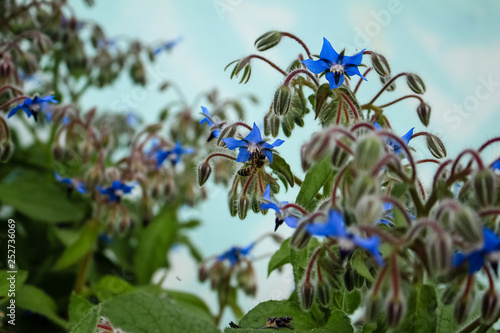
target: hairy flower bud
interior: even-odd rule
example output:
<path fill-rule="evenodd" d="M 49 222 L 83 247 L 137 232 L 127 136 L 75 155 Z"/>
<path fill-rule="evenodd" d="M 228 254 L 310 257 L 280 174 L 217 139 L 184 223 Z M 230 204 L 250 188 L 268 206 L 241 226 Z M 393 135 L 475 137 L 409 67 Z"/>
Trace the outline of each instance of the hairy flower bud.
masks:
<path fill-rule="evenodd" d="M 493 318 L 494 320 L 494 315 L 497 314 L 498 300 L 498 296 L 494 289 L 489 289 L 484 295 L 482 301 L 481 316 L 484 322 L 489 323 Z"/>
<path fill-rule="evenodd" d="M 270 136 L 271 134 L 271 121 L 273 114 L 271 111 L 267 113 L 264 118 L 264 133 L 266 136 Z"/>
<path fill-rule="evenodd" d="M 455 303 L 454 312 L 454 317 L 458 324 L 463 324 L 469 317 L 473 302 L 472 301 L 468 296 L 463 296 L 459 298 L 457 302 Z"/>
<path fill-rule="evenodd" d="M 317 286 L 318 299 L 321 304 L 325 306 L 328 306 L 330 302 L 330 286 L 324 281 L 318 281 Z"/>
<path fill-rule="evenodd" d="M 208 271 L 204 263 L 199 266 L 198 273 L 198 278 L 200 282 L 204 282 L 207 279 L 208 275 Z"/>
<path fill-rule="evenodd" d="M 291 238 L 290 244 L 294 247 L 298 249 L 301 249 L 305 247 L 308 243 L 312 236 L 307 232 L 305 228 L 307 224 L 305 223 L 300 223 L 293 234 Z"/>
<path fill-rule="evenodd" d="M 431 113 L 431 107 L 427 104 L 423 102 L 418 106 L 417 111 L 417 113 L 423 125 L 428 126 L 429 124 Z"/>
<path fill-rule="evenodd" d="M 473 185 L 475 192 L 477 200 L 481 206 L 485 207 L 489 206 L 493 206 L 497 198 L 496 193 L 496 178 L 494 172 L 490 169 L 484 169 L 478 171 L 475 175 L 473 179 Z"/>
<path fill-rule="evenodd" d="M 473 244 L 473 247 L 475 247 L 483 242 L 483 233 L 481 224 L 478 217 L 474 211 L 470 208 L 464 206 L 455 213 L 454 220 L 453 222 L 455 231 L 466 241 Z"/>
<path fill-rule="evenodd" d="M 403 315 L 404 311 L 404 305 L 403 300 L 399 297 L 394 297 L 389 301 L 388 305 L 387 314 L 387 322 L 390 327 L 397 327 Z"/>
<path fill-rule="evenodd" d="M 406 76 L 408 85 L 412 91 L 418 94 L 422 94 L 426 91 L 426 87 L 422 79 L 417 74 L 409 73 Z"/>
<path fill-rule="evenodd" d="M 263 51 L 267 50 L 277 45 L 280 41 L 282 36 L 280 32 L 278 31 L 269 31 L 262 35 L 258 38 L 257 39 L 254 44 L 256 46 L 257 50 L 262 52 Z"/>
<path fill-rule="evenodd" d="M 261 197 L 258 197 L 257 194 L 259 192 L 255 191 L 252 197 L 251 202 L 251 206 L 252 210 L 254 213 L 258 213 L 261 212 Z"/>
<path fill-rule="evenodd" d="M 363 196 L 375 194 L 376 190 L 376 179 L 370 175 L 360 175 L 355 181 L 351 194 L 350 199 L 351 205 L 355 208 L 357 204 Z"/>
<path fill-rule="evenodd" d="M 355 163 L 357 168 L 361 170 L 368 170 L 372 168 L 378 161 L 383 150 L 383 147 L 381 142 L 377 137 L 373 136 L 368 136 L 360 141 L 357 145 L 356 148 Z"/>
<path fill-rule="evenodd" d="M 435 135 L 431 134 L 427 134 L 426 142 L 429 150 L 434 157 L 439 159 L 443 158 L 447 156 L 447 152 L 445 147 L 443 143 L 440 138 Z"/>
<path fill-rule="evenodd" d="M 354 281 L 355 277 L 354 274 L 355 274 L 353 269 L 350 267 L 348 268 L 347 268 L 343 276 L 344 282 L 345 287 L 348 292 L 351 292 L 353 289 L 354 291 Z"/>
<path fill-rule="evenodd" d="M 293 99 L 293 95 L 292 90 L 287 86 L 283 85 L 277 89 L 274 96 L 273 105 L 273 110 L 276 115 L 283 116 L 287 114 L 290 109 Z"/>
<path fill-rule="evenodd" d="M 248 197 L 248 196 L 245 195 L 240 197 L 238 205 L 238 216 L 241 220 L 245 219 L 246 216 L 249 208 L 250 201 Z"/>
<path fill-rule="evenodd" d="M 391 69 L 389 64 L 386 58 L 382 55 L 377 53 L 373 53 L 371 57 L 372 66 L 377 73 L 381 76 L 390 76 L 391 74 Z"/>
<path fill-rule="evenodd" d="M 428 252 L 428 259 L 429 267 L 432 272 L 436 274 L 445 273 L 451 268 L 452 263 L 453 253 L 452 242 L 451 237 L 447 237 L 446 235 L 438 235 L 434 233 L 430 233 L 428 239 L 426 248 Z"/>
<path fill-rule="evenodd" d="M 371 226 L 378 222 L 382 216 L 383 212 L 383 208 L 382 203 L 378 197 L 374 195 L 367 195 L 369 196 L 364 196 L 358 201 L 356 205 L 355 214 L 358 224 L 366 225 Z"/>
<path fill-rule="evenodd" d="M 324 158 L 329 151 L 330 137 L 328 134 L 321 134 L 313 136 L 309 145 L 309 149 L 307 151 L 307 155 L 311 161 L 318 161 Z"/>
<path fill-rule="evenodd" d="M 303 145 L 301 148 L 301 163 L 303 171 L 305 172 L 309 169 L 310 165 L 311 165 L 309 160 L 308 159 L 308 152 L 309 148 L 308 145 Z"/>
<path fill-rule="evenodd" d="M 230 192 L 230 194 L 228 197 L 228 203 L 230 214 L 230 215 L 234 217 L 235 216 L 238 214 L 238 198 L 237 194 L 233 193 Z"/>
<path fill-rule="evenodd" d="M 379 315 L 382 305 L 381 299 L 379 295 L 377 294 L 372 294 L 367 297 L 367 299 L 365 307 L 365 315 L 367 322 L 375 322 L 377 319 Z"/>
<path fill-rule="evenodd" d="M 280 125 L 280 117 L 274 114 L 273 115 L 270 120 L 271 133 L 273 137 L 277 137 L 279 133 Z"/>
<path fill-rule="evenodd" d="M 212 170 L 210 165 L 208 161 L 206 161 L 204 162 L 198 166 L 198 182 L 201 187 L 208 179 L 210 175 Z"/>
<path fill-rule="evenodd" d="M 314 287 L 311 282 L 307 280 L 304 283 L 300 288 L 300 292 L 302 303 L 303 308 L 307 310 L 311 308 L 314 298 L 314 294 L 315 292 Z"/>
<path fill-rule="evenodd" d="M 363 288 L 365 282 L 365 278 L 355 270 L 353 268 L 353 278 L 354 288 L 359 289 Z"/>
<path fill-rule="evenodd" d="M 340 169 L 341 168 L 345 165 L 349 158 L 349 154 L 342 148 L 340 146 L 336 145 L 333 150 L 331 161 L 332 161 L 332 165 L 336 168 Z"/>

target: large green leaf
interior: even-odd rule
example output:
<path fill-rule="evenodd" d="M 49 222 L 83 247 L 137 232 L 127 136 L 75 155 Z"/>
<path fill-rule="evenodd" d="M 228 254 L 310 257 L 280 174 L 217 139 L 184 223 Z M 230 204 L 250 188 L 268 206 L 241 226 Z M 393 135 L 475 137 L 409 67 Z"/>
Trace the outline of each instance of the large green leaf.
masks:
<path fill-rule="evenodd" d="M 282 175 L 290 185 L 292 188 L 294 185 L 294 176 L 289 165 L 286 161 L 286 160 L 277 154 L 273 154 L 273 162 L 271 165 L 272 170 L 278 175 Z"/>
<path fill-rule="evenodd" d="M 143 333 L 214 333 L 219 331 L 212 323 L 194 314 L 189 310 L 165 297 L 149 293 L 139 292 L 134 292 L 121 295 L 100 304 L 91 309 L 87 314 L 74 328 L 70 333 L 83 333 L 94 332 L 98 321 L 101 316 L 105 317 L 112 323 L 115 328 L 120 328 L 126 332 Z"/>
<path fill-rule="evenodd" d="M 178 229 L 178 225 L 176 212 L 176 208 L 166 204 L 150 225 L 141 231 L 135 256 L 134 261 L 136 275 L 138 279 L 138 284 L 145 284 L 150 282 L 152 276 L 158 268 L 167 267 L 167 253 L 169 249 L 173 244 L 176 239 Z"/>
<path fill-rule="evenodd" d="M 434 287 L 427 285 L 417 285 L 412 288 L 408 299 L 406 312 L 401 323 L 395 332 L 401 332 L 399 333 L 407 332 L 422 333 L 435 332 L 437 323 L 437 314 L 436 310 L 438 307 L 438 303 Z"/>
<path fill-rule="evenodd" d="M 90 251 L 95 244 L 97 239 L 99 230 L 99 226 L 97 221 L 92 220 L 87 222 L 82 229 L 78 238 L 75 242 L 68 247 L 66 249 L 56 263 L 54 269 L 58 270 L 63 269 L 72 265 L 79 261 L 82 257 Z"/>
<path fill-rule="evenodd" d="M 291 262 L 290 255 L 290 238 L 289 238 L 284 241 L 283 242 L 278 250 L 274 253 L 269 262 L 268 267 L 268 277 L 271 273 L 271 272 L 280 267 L 286 264 Z"/>
<path fill-rule="evenodd" d="M 94 288 L 94 292 L 100 301 L 105 301 L 118 295 L 124 294 L 125 293 L 132 292 L 136 289 L 126 281 L 116 276 L 112 275 L 104 275 L 99 281 Z"/>
<path fill-rule="evenodd" d="M 361 295 L 359 291 L 355 290 L 348 292 L 344 289 L 343 291 L 335 291 L 333 294 L 333 301 L 332 305 L 336 308 L 348 314 L 353 314 L 358 308 L 361 304 Z"/>
<path fill-rule="evenodd" d="M 42 290 L 34 286 L 30 285 L 24 285 L 18 292 L 16 296 L 16 305 L 20 308 L 34 312 L 42 315 L 46 317 L 53 322 L 62 327 L 67 327 L 68 323 L 57 315 L 57 310 L 55 302 Z"/>
<path fill-rule="evenodd" d="M 305 178 L 298 195 L 296 201 L 296 203 L 306 208 L 308 207 L 320 190 L 324 185 L 327 181 L 331 173 L 333 172 L 331 163 L 329 159 L 325 157 L 325 159 L 316 164 L 310 168 L 306 174 Z"/>
<path fill-rule="evenodd" d="M 325 326 L 318 329 L 313 330 L 313 332 L 322 333 L 328 333 L 332 332 L 337 333 L 353 333 L 354 331 L 353 327 L 352 327 L 350 319 L 346 314 L 338 310 L 334 310 L 331 314 Z"/>
<path fill-rule="evenodd" d="M 77 323 L 81 321 L 82 319 L 89 311 L 93 306 L 88 300 L 81 296 L 74 293 L 72 293 L 70 299 L 69 307 L 68 311 L 69 315 L 69 326 L 70 328 L 74 327 Z"/>
<path fill-rule="evenodd" d="M 11 206 L 21 213 L 31 218 L 36 221 L 40 221 L 54 223 L 75 221 L 80 220 L 84 217 L 86 205 L 84 201 L 73 201 L 69 199 L 64 189 L 64 185 L 57 183 L 54 179 L 52 174 L 38 172 L 33 170 L 21 168 L 16 168 L 7 174 L 0 182 L 0 202 L 4 205 Z"/>

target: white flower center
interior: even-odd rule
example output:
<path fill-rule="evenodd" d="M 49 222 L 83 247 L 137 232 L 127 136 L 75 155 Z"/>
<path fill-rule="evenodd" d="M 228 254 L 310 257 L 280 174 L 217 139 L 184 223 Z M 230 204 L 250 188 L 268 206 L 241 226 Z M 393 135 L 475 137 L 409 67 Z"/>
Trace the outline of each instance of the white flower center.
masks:
<path fill-rule="evenodd" d="M 333 64 L 330 68 L 330 72 L 335 73 L 340 73 L 341 75 L 344 74 L 344 66 L 340 64 Z"/>
<path fill-rule="evenodd" d="M 260 150 L 258 146 L 253 144 L 247 147 L 248 152 L 252 153 L 257 152 L 261 151 Z"/>

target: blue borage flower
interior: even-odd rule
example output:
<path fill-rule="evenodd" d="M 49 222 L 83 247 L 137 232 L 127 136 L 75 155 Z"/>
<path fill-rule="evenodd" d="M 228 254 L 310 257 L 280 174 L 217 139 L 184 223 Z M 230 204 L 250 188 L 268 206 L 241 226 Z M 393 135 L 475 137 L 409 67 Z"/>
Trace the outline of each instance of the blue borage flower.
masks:
<path fill-rule="evenodd" d="M 211 133 L 207 141 L 209 141 L 220 136 L 221 132 L 219 128 L 220 124 L 216 119 L 211 116 L 207 108 L 203 106 L 201 106 L 202 112 L 205 117 L 200 121 L 200 125 L 206 122 L 211 128 Z"/>
<path fill-rule="evenodd" d="M 245 256 L 249 254 L 250 250 L 251 251 L 255 244 L 255 242 L 252 243 L 246 247 L 242 248 L 233 246 L 227 251 L 217 257 L 217 262 L 221 262 L 225 260 L 229 260 L 231 266 L 233 266 L 239 262 L 241 258 L 241 256 Z"/>
<path fill-rule="evenodd" d="M 484 265 L 488 255 L 492 253 L 500 250 L 500 238 L 491 230 L 487 228 L 483 228 L 483 236 L 484 242 L 481 248 L 473 251 L 467 254 L 456 253 L 454 257 L 453 263 L 455 267 L 460 266 L 463 262 L 467 261 L 469 274 L 471 275 L 480 270 L 483 265 Z"/>
<path fill-rule="evenodd" d="M 267 143 L 263 141 L 260 130 L 254 122 L 251 132 L 242 140 L 238 140 L 234 138 L 228 138 L 222 139 L 225 143 L 228 149 L 233 150 L 239 147 L 239 151 L 236 162 L 244 162 L 248 161 L 252 154 L 258 151 L 263 154 L 269 159 L 272 164 L 273 160 L 273 154 L 272 149 L 281 146 L 284 142 L 284 140 L 278 139 L 272 144 Z"/>
<path fill-rule="evenodd" d="M 18 110 L 23 110 L 27 114 L 28 118 L 33 115 L 36 122 L 38 119 L 38 113 L 41 106 L 45 103 L 58 103 L 58 101 L 54 99 L 54 95 L 48 95 L 44 97 L 39 97 L 37 96 L 32 99 L 30 98 L 26 98 L 23 103 L 15 107 L 9 112 L 8 117 L 9 118 L 16 114 Z"/>
<path fill-rule="evenodd" d="M 403 149 L 397 141 L 391 138 L 387 138 L 386 141 L 387 145 L 392 149 L 394 153 L 399 154 L 404 154 L 404 150 Z M 407 145 L 408 145 L 413 135 L 413 132 L 415 127 L 412 127 L 406 134 L 401 137 L 401 140 Z M 374 121 L 374 125 L 377 130 L 382 130 L 382 129 L 381 125 Z"/>
<path fill-rule="evenodd" d="M 500 170 L 500 159 L 498 159 L 491 165 L 493 166 L 491 166 L 494 171 L 498 170 L 499 172 Z"/>
<path fill-rule="evenodd" d="M 97 188 L 101 194 L 106 195 L 109 197 L 109 203 L 118 202 L 120 201 L 123 194 L 130 194 L 135 185 L 136 184 L 128 185 L 125 184 L 120 181 L 116 180 L 117 181 L 113 181 L 111 186 L 107 188 L 103 188 L 99 186 L 97 186 Z"/>
<path fill-rule="evenodd" d="M 347 231 L 345 224 L 343 215 L 338 210 L 331 209 L 329 212 L 327 223 L 314 223 L 306 226 L 306 230 L 312 235 L 337 238 L 338 240 L 347 242 L 348 247 L 354 245 L 362 248 L 371 253 L 379 265 L 383 266 L 385 263 L 379 251 L 380 239 L 376 236 L 366 238 L 362 238 Z"/>
<path fill-rule="evenodd" d="M 70 185 L 72 189 L 73 188 L 75 189 L 80 193 L 85 194 L 86 192 L 86 188 L 84 183 L 73 179 L 68 178 L 64 178 L 61 176 L 56 172 L 53 174 L 55 175 L 55 179 L 59 182 Z"/>
<path fill-rule="evenodd" d="M 282 209 L 289 203 L 285 201 L 280 202 L 276 201 L 271 198 L 271 188 L 269 184 L 265 191 L 263 198 L 264 203 L 261 204 L 261 209 L 265 210 L 266 209 L 272 209 L 275 211 L 276 215 L 275 223 L 275 227 L 274 231 L 276 231 L 280 225 L 284 222 L 291 228 L 296 228 L 298 223 L 298 216 L 291 214 L 289 214 Z"/>
<path fill-rule="evenodd" d="M 182 145 L 178 142 L 177 141 L 174 148 L 170 150 L 159 150 L 156 152 L 157 156 L 157 168 L 159 168 L 167 158 L 171 161 L 173 165 L 176 165 L 180 160 L 182 155 L 187 154 L 191 154 L 195 151 L 194 150 L 193 148 L 182 148 Z"/>
<path fill-rule="evenodd" d="M 170 51 L 183 40 L 182 36 L 181 36 L 176 39 L 169 41 L 166 42 L 160 45 L 153 50 L 153 54 L 156 56 L 157 55 L 163 51 Z"/>
<path fill-rule="evenodd" d="M 361 63 L 364 49 L 358 53 L 352 56 L 345 56 L 344 53 L 338 54 L 327 39 L 323 37 L 323 44 L 319 60 L 306 59 L 301 62 L 312 72 L 316 74 L 319 74 L 326 71 L 325 76 L 330 85 L 330 89 L 334 89 L 343 84 L 345 75 L 349 77 L 353 75 L 357 75 L 366 80 L 366 79 L 359 71 L 358 67 Z"/>

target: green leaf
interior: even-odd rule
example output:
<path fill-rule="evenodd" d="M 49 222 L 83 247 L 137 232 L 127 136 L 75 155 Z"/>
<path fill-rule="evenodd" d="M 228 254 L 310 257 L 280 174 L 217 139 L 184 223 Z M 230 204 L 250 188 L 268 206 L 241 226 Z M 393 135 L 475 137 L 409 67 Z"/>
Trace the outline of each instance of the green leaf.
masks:
<path fill-rule="evenodd" d="M 292 188 L 294 185 L 294 176 L 288 163 L 281 156 L 277 154 L 273 154 L 273 163 L 270 165 L 272 170 L 277 174 L 279 174 L 283 175 L 290 185 Z"/>
<path fill-rule="evenodd" d="M 308 244 L 305 248 L 299 250 L 291 247 L 290 257 L 293 268 L 294 280 L 296 286 L 298 286 L 305 272 L 309 262 L 309 260 L 312 255 L 314 250 L 318 247 L 319 243 L 318 238 L 312 238 Z"/>
<path fill-rule="evenodd" d="M 0 298 L 4 297 L 8 297 L 9 292 L 10 288 L 10 281 L 12 280 L 8 280 L 6 279 L 12 276 L 16 277 L 11 281 L 15 281 L 15 290 L 19 290 L 26 280 L 28 275 L 27 271 L 18 270 L 15 274 L 10 273 L 9 274 L 7 270 L 0 270 Z M 1 302 L 5 301 L 6 300 L 2 300 Z M 3 242 L 2 245 L 4 244 Z"/>
<path fill-rule="evenodd" d="M 322 332 L 326 333 L 330 332 L 341 333 L 353 333 L 354 331 L 353 327 L 352 327 L 350 319 L 346 314 L 338 310 L 334 310 L 331 314 L 325 326 L 312 331 L 315 332 Z"/>
<path fill-rule="evenodd" d="M 137 249 L 134 260 L 135 270 L 139 285 L 149 283 L 153 275 L 157 269 L 168 266 L 167 257 L 167 252 L 176 240 L 178 228 L 176 208 L 166 204 L 155 218 L 151 224 L 141 231 L 138 242 Z"/>
<path fill-rule="evenodd" d="M 78 238 L 73 244 L 66 248 L 62 255 L 58 260 L 55 265 L 54 269 L 58 270 L 66 268 L 78 262 L 83 256 L 89 252 L 96 243 L 99 231 L 99 226 L 97 221 L 90 220 L 86 223 L 82 229 Z"/>
<path fill-rule="evenodd" d="M 136 289 L 131 284 L 124 280 L 116 276 L 112 275 L 106 275 L 102 277 L 94 288 L 94 292 L 100 301 L 102 302 L 119 295 L 130 292 L 132 292 Z"/>
<path fill-rule="evenodd" d="M 295 303 L 288 301 L 268 301 L 259 304 L 245 315 L 241 320 L 239 324 L 242 328 L 256 328 L 254 329 L 262 328 L 266 323 L 269 317 L 280 317 L 289 316 L 293 318 L 291 323 L 297 332 L 301 330 L 310 330 L 318 326 L 309 313 L 305 312 Z"/>
<path fill-rule="evenodd" d="M 331 173 L 333 172 L 330 160 L 327 158 L 324 159 L 310 168 L 306 174 L 305 178 L 298 195 L 296 201 L 296 203 L 306 208 L 310 205 L 319 191 L 324 185 L 327 181 Z"/>
<path fill-rule="evenodd" d="M 438 303 L 434 287 L 427 285 L 417 285 L 412 288 L 407 303 L 407 308 L 403 320 L 395 332 L 409 332 L 420 333 L 435 332 L 437 324 L 437 313 Z"/>
<path fill-rule="evenodd" d="M 71 328 L 75 326 L 89 311 L 93 306 L 88 300 L 81 296 L 74 293 L 71 294 L 70 300 L 68 312 L 69 312 L 69 327 Z"/>
<path fill-rule="evenodd" d="M 11 206 L 15 209 L 33 220 L 52 223 L 67 222 L 81 220 L 84 216 L 86 208 L 85 201 L 81 200 L 75 201 L 69 199 L 63 185 L 57 183 L 53 178 L 53 174 L 43 173 L 28 169 L 22 168 L 16 168 L 7 174 L 0 182 L 0 201 L 4 205 Z"/>
<path fill-rule="evenodd" d="M 351 264 L 352 266 L 356 271 L 358 273 L 370 282 L 374 282 L 374 278 L 371 273 L 365 262 L 365 252 L 359 249 L 357 249 L 354 253 L 351 260 Z"/>
<path fill-rule="evenodd" d="M 173 301 L 160 295 L 156 295 L 149 293 L 137 292 L 120 295 L 96 306 L 75 326 L 71 333 L 86 333 L 95 331 L 98 318 L 104 316 L 112 323 L 115 328 L 120 328 L 124 331 L 138 333 L 210 333 L 220 332 L 212 323 L 194 314 L 188 309 Z"/>
<path fill-rule="evenodd" d="M 23 285 L 19 291 L 16 296 L 16 305 L 20 308 L 34 312 L 42 315 L 46 317 L 50 320 L 63 328 L 67 327 L 68 323 L 57 315 L 57 310 L 55 302 L 42 290 L 34 286 L 30 285 Z"/>
<path fill-rule="evenodd" d="M 343 291 L 335 291 L 333 294 L 333 299 L 332 308 L 335 309 L 340 310 L 348 314 L 353 314 L 361 304 L 361 295 L 359 291 L 355 290 L 348 292 L 344 289 Z"/>
<path fill-rule="evenodd" d="M 318 87 L 318 88 L 316 92 L 315 105 L 315 120 L 323 110 L 323 105 L 327 99 L 327 98 L 332 96 L 333 94 L 328 83 L 325 83 Z"/>
<path fill-rule="evenodd" d="M 268 267 L 268 277 L 271 273 L 271 272 L 280 267 L 288 263 L 291 263 L 290 254 L 290 238 L 289 238 L 284 241 L 283 242 L 278 250 L 274 253 L 269 262 Z"/>
<path fill-rule="evenodd" d="M 233 313 L 236 318 L 242 318 L 244 315 L 244 313 L 240 306 L 237 303 L 237 289 L 233 287 L 231 287 L 229 292 L 227 301 Z"/>

